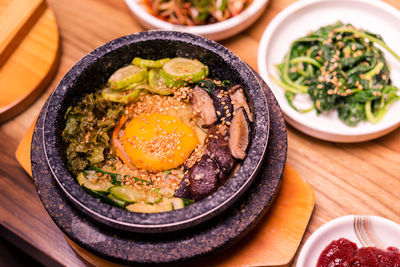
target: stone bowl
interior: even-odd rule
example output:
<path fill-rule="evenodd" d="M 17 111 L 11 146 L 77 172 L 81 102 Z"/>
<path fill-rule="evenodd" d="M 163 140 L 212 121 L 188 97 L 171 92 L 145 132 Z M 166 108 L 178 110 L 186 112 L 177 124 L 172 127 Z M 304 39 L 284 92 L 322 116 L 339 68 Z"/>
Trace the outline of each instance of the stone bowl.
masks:
<path fill-rule="evenodd" d="M 49 98 L 47 111 L 45 115 L 43 126 L 43 143 L 47 162 L 56 182 L 74 206 L 87 216 L 106 226 L 127 231 L 145 233 L 160 233 L 181 230 L 197 225 L 219 214 L 236 202 L 247 190 L 258 173 L 266 151 L 269 129 L 269 117 L 267 101 L 263 90 L 251 68 L 230 51 L 221 45 L 205 38 L 187 33 L 168 31 L 148 31 L 118 38 L 97 48 L 79 60 L 63 78 Z M 67 168 L 64 145 L 61 138 L 61 133 L 65 125 L 64 115 L 69 107 L 77 102 L 86 94 L 94 91 L 106 83 L 108 77 L 117 69 L 127 64 L 136 56 L 151 59 L 180 56 L 197 59 L 209 66 L 210 72 L 209 77 L 230 80 L 235 83 L 241 84 L 245 91 L 247 97 L 255 118 L 252 127 L 252 136 L 247 155 L 240 167 L 228 181 L 214 193 L 202 200 L 182 209 L 161 213 L 135 213 L 106 204 L 86 193 L 79 185 Z"/>

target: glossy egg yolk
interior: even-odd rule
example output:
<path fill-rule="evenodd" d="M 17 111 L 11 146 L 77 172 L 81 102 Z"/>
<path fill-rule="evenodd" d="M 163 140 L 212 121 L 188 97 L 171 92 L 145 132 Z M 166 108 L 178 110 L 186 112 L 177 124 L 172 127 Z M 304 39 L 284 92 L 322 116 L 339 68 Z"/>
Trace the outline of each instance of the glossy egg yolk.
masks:
<path fill-rule="evenodd" d="M 141 114 L 136 116 L 127 124 L 122 138 L 124 150 L 134 165 L 138 168 L 158 171 L 171 169 L 179 166 L 186 161 L 199 142 L 196 133 L 190 127 L 174 116 L 153 113 L 149 114 Z"/>

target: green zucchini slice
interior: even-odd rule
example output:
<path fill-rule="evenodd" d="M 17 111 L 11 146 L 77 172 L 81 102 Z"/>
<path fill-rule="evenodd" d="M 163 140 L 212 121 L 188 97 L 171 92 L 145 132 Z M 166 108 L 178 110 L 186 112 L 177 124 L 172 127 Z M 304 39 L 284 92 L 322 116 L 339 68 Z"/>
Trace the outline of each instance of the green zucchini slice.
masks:
<path fill-rule="evenodd" d="M 118 207 L 123 208 L 127 205 L 127 202 L 119 199 L 115 197 L 111 194 L 110 194 L 107 196 L 109 200 L 109 203 L 113 205 Z"/>
<path fill-rule="evenodd" d="M 183 200 L 180 198 L 172 198 L 171 201 L 172 201 L 172 205 L 174 210 L 181 209 L 185 207 Z"/>
<path fill-rule="evenodd" d="M 165 212 L 172 211 L 173 209 L 172 199 L 167 198 L 163 198 L 160 202 L 155 204 L 137 203 L 131 204 L 125 207 L 130 211 L 140 213 L 152 213 Z"/>
<path fill-rule="evenodd" d="M 141 82 L 133 83 L 124 88 L 123 88 L 119 90 L 115 90 L 118 91 L 127 91 L 135 89 L 137 89 L 141 86 L 146 85 L 147 80 L 142 80 Z"/>
<path fill-rule="evenodd" d="M 126 66 L 121 68 L 114 72 L 110 77 L 108 81 L 108 82 L 110 86 L 113 90 L 120 90 L 134 83 L 138 83 L 142 81 L 147 79 L 148 75 L 147 69 L 145 68 L 139 67 L 135 65 L 128 65 Z"/>
<path fill-rule="evenodd" d="M 77 180 L 80 186 L 84 187 L 86 189 L 102 194 L 108 194 L 108 189 L 114 185 L 106 179 L 102 180 L 103 181 L 92 182 L 95 178 L 97 181 L 97 176 L 95 171 L 85 171 L 80 173 L 79 173 L 77 177 Z"/>
<path fill-rule="evenodd" d="M 182 86 L 186 83 L 191 81 L 193 82 L 197 82 L 203 79 L 208 76 L 208 67 L 201 63 L 200 61 L 196 60 L 187 59 L 187 58 L 178 57 L 172 59 L 166 63 L 165 63 L 160 72 L 160 77 L 164 78 L 165 82 L 168 87 L 171 85 L 174 87 L 178 86 Z"/>
<path fill-rule="evenodd" d="M 125 201 L 129 203 L 143 202 L 146 203 L 156 203 L 161 201 L 162 197 L 161 195 L 153 191 L 148 190 L 150 191 L 145 192 L 144 190 L 140 190 L 134 187 L 127 186 L 123 185 L 125 186 L 115 186 L 110 188 L 109 190 L 112 195 L 118 199 Z"/>
<path fill-rule="evenodd" d="M 108 87 L 107 87 L 102 90 L 102 96 L 105 100 L 113 102 L 119 102 L 127 104 L 128 103 L 133 102 L 137 100 L 141 92 L 141 90 L 139 89 L 135 89 L 127 91 L 115 91 Z"/>
<path fill-rule="evenodd" d="M 155 68 L 160 68 L 166 63 L 170 60 L 170 58 L 166 58 L 158 60 L 152 60 L 144 59 L 137 57 L 136 57 L 132 60 L 132 64 L 142 67 Z"/>
<path fill-rule="evenodd" d="M 173 93 L 172 89 L 166 86 L 165 80 L 160 75 L 160 69 L 150 69 L 148 73 L 148 76 L 150 88 L 149 91 L 151 91 L 153 93 L 163 95 L 169 95 Z"/>

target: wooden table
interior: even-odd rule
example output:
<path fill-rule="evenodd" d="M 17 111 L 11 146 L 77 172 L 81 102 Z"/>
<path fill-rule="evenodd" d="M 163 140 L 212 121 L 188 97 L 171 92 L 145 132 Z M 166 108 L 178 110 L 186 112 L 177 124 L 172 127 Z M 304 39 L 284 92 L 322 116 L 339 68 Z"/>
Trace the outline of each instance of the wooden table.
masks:
<path fill-rule="evenodd" d="M 43 262 L 53 265 L 57 263 L 70 266 L 84 266 L 85 264 L 69 246 L 62 233 L 47 214 L 37 195 L 32 181 L 16 161 L 14 154 L 19 141 L 35 118 L 46 99 L 66 72 L 70 69 L 77 60 L 96 47 L 115 38 L 143 30 L 135 22 L 123 0 L 48 0 L 49 5 L 55 13 L 59 24 L 61 39 L 61 61 L 55 76 L 45 92 L 33 105 L 14 119 L 0 125 L 0 233 L 19 245 L 29 253 L 33 253 Z M 379 215 L 400 223 L 400 128 L 386 136 L 373 141 L 357 144 L 338 144 L 322 141 L 308 136 L 288 126 L 288 162 L 307 181 L 314 187 L 316 195 L 316 206 L 303 241 L 321 225 L 336 217 L 354 213 Z M 257 51 L 258 43 L 266 26 L 277 13 L 295 0 L 270 0 L 269 5 L 260 19 L 250 28 L 237 36 L 221 42 L 257 70 Z M 384 0 L 399 9 L 400 0 Z"/>

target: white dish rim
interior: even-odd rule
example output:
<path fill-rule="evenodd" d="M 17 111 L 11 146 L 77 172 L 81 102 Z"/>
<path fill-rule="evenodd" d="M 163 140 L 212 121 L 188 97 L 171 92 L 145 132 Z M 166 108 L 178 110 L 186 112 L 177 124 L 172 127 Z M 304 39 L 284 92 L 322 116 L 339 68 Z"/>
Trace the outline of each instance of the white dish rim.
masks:
<path fill-rule="evenodd" d="M 293 109 L 285 102 L 280 101 L 279 103 L 285 116 L 286 120 L 296 128 L 310 135 L 324 140 L 338 142 L 361 142 L 377 138 L 395 129 L 400 126 L 400 116 L 397 122 L 396 120 L 386 124 L 377 124 L 376 127 L 371 127 L 368 129 L 362 129 L 359 127 L 349 127 L 346 131 L 332 127 L 328 128 L 322 127 L 303 117 L 302 114 L 297 112 Z M 263 33 L 259 45 L 257 58 L 259 74 L 266 82 L 269 86 L 279 102 L 280 97 L 278 97 L 276 90 L 283 90 L 269 78 L 268 71 L 268 64 L 266 59 L 270 41 L 275 31 L 285 19 L 300 9 L 303 9 L 322 2 L 330 2 L 335 3 L 335 0 L 301 0 L 290 5 L 279 13 L 269 24 Z M 400 17 L 400 10 L 380 0 L 347 0 L 347 3 L 354 2 L 362 4 L 368 4 L 376 8 L 379 8 L 393 16 Z"/>
<path fill-rule="evenodd" d="M 270 0 L 254 0 L 247 8 L 237 15 L 229 19 L 224 21 L 206 25 L 192 26 L 177 25 L 162 20 L 150 14 L 140 2 L 141 0 L 124 0 L 133 13 L 140 21 L 145 23 L 146 28 L 151 29 L 147 25 L 150 25 L 154 29 L 178 31 L 183 31 L 204 36 L 216 36 L 212 40 L 221 40 L 229 37 L 239 32 L 234 29 L 236 28 L 241 28 L 242 30 L 253 23 L 262 13 L 269 1 Z M 225 32 L 232 29 L 232 33 L 227 33 Z M 247 24 L 244 28 L 242 24 Z M 222 34 L 219 36 L 215 35 Z"/>
<path fill-rule="evenodd" d="M 310 236 L 302 247 L 298 257 L 296 267 L 309 267 L 305 265 L 307 257 L 308 258 L 312 248 L 314 244 L 318 242 L 322 238 L 324 234 L 332 229 L 341 225 L 353 225 L 356 216 L 367 216 L 373 221 L 379 222 L 386 225 L 396 228 L 400 231 L 400 225 L 395 222 L 388 219 L 375 215 L 356 215 L 347 215 L 336 218 L 324 224 L 315 231 Z M 350 240 L 351 242 L 358 243 L 358 240 Z M 319 253 L 322 253 L 323 247 Z M 328 243 L 324 246 L 326 246 L 330 243 Z M 347 236 L 342 236 L 345 238 Z"/>

